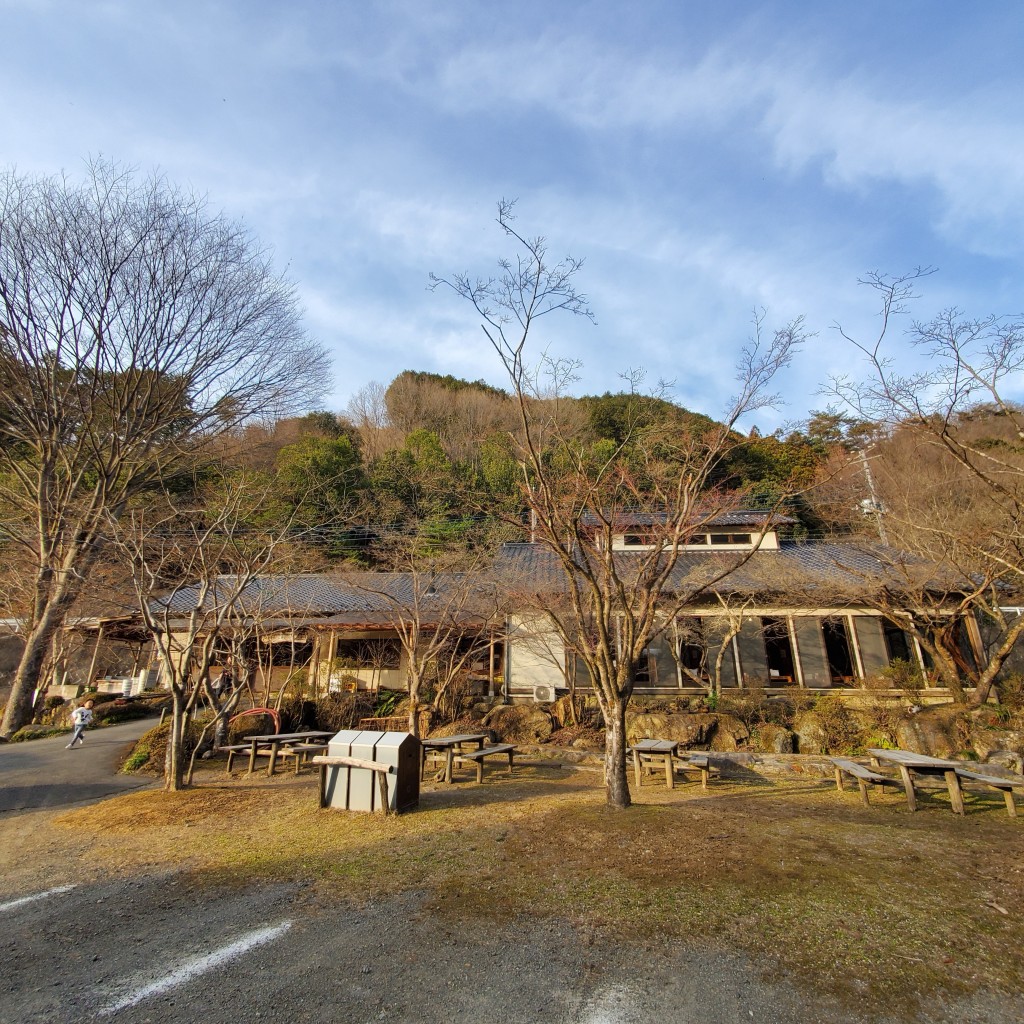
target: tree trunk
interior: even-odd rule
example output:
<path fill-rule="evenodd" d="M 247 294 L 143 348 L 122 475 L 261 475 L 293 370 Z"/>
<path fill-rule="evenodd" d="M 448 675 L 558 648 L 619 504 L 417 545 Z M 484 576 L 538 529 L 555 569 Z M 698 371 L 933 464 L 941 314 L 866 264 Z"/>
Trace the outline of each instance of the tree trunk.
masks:
<path fill-rule="evenodd" d="M 21 728 L 31 722 L 33 714 L 33 695 L 38 685 L 40 673 L 52 635 L 52 629 L 46 629 L 42 623 L 29 635 L 13 680 L 11 692 L 0 728 L 0 736 L 8 739 Z"/>
<path fill-rule="evenodd" d="M 620 809 L 628 808 L 632 803 L 627 780 L 627 750 L 625 716 L 627 700 L 619 697 L 605 709 L 606 739 L 605 772 L 606 794 L 608 805 Z"/>
<path fill-rule="evenodd" d="M 181 791 L 184 787 L 184 731 L 187 720 L 185 711 L 183 694 L 172 693 L 172 713 L 167 742 L 165 766 L 165 789 L 172 792 Z"/>

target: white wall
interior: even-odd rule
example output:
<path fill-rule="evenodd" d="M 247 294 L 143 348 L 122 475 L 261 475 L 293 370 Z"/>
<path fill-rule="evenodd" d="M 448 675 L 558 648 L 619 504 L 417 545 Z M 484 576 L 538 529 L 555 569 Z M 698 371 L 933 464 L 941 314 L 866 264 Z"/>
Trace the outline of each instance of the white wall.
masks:
<path fill-rule="evenodd" d="M 528 617 L 510 617 L 505 666 L 506 686 L 510 694 L 533 695 L 533 686 L 541 684 L 564 689 L 566 685 L 561 667 L 564 663 L 565 650 L 562 642 L 542 616 Z"/>

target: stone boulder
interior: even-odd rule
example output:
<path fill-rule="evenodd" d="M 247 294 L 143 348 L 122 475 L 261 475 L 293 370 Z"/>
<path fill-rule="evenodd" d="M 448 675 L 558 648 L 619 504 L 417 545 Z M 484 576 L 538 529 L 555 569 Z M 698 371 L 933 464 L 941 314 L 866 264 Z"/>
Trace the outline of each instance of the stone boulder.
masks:
<path fill-rule="evenodd" d="M 430 737 L 443 737 L 469 733 L 481 733 L 482 715 L 470 713 L 461 717 L 453 722 L 441 725 L 430 733 Z"/>
<path fill-rule="evenodd" d="M 569 694 L 565 694 L 548 706 L 555 730 L 570 727 L 573 723 L 573 715 L 572 698 Z M 581 700 L 576 697 L 578 711 Z"/>
<path fill-rule="evenodd" d="M 896 731 L 897 744 L 901 749 L 938 757 L 956 757 L 965 747 L 965 720 L 962 709 L 946 706 L 923 709 L 900 722 Z"/>
<path fill-rule="evenodd" d="M 765 724 L 755 728 L 752 739 L 755 749 L 762 752 L 780 754 L 793 754 L 795 746 L 795 738 L 793 733 L 782 726 L 771 724 Z"/>
<path fill-rule="evenodd" d="M 715 724 L 709 748 L 714 751 L 735 751 L 748 748 L 750 737 L 749 730 L 742 720 L 737 717 L 726 714 L 716 714 L 712 716 Z"/>
<path fill-rule="evenodd" d="M 1014 754 L 1019 759 L 1024 752 L 1024 732 L 1014 729 L 1003 729 L 981 728 L 976 725 L 972 731 L 971 738 L 971 744 L 978 757 L 984 761 L 992 760 L 992 754 L 1003 752 Z"/>
<path fill-rule="evenodd" d="M 480 724 L 489 729 L 500 743 L 543 743 L 551 734 L 553 730 L 552 718 L 545 711 L 535 705 L 497 705 L 485 716 Z"/>
<path fill-rule="evenodd" d="M 630 744 L 644 738 L 671 740 L 686 748 L 706 745 L 716 728 L 716 716 L 708 714 L 626 712 L 626 730 L 627 740 Z"/>
<path fill-rule="evenodd" d="M 819 715 L 812 711 L 807 711 L 795 717 L 793 730 L 795 734 L 797 751 L 802 754 L 823 754 L 829 745 L 826 729 Z"/>
<path fill-rule="evenodd" d="M 1024 756 L 1020 753 L 1010 750 L 997 750 L 988 755 L 985 760 L 986 764 L 996 765 L 1006 769 L 1011 772 L 1018 775 L 1024 774 Z"/>

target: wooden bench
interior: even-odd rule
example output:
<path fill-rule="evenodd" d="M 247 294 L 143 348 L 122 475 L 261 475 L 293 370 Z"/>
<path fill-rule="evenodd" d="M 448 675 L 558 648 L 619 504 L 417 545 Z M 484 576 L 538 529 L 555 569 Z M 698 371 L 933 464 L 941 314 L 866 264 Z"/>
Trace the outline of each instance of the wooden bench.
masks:
<path fill-rule="evenodd" d="M 477 775 L 476 782 L 482 784 L 484 761 L 488 756 L 506 754 L 508 759 L 508 773 L 512 775 L 514 758 L 517 749 L 515 745 L 507 744 L 498 744 L 472 751 L 456 753 L 454 759 L 459 766 L 470 763 L 475 765 Z"/>
<path fill-rule="evenodd" d="M 327 744 L 309 743 L 281 747 L 278 753 L 278 758 L 293 758 L 295 763 L 294 769 L 295 775 L 299 774 L 301 766 L 309 761 L 311 754 L 324 754 L 327 749 Z"/>
<path fill-rule="evenodd" d="M 692 754 L 678 757 L 674 759 L 674 770 L 684 773 L 700 772 L 702 788 L 707 789 L 709 779 L 712 774 L 718 774 L 719 770 L 710 764 L 709 756 L 702 754 Z"/>
<path fill-rule="evenodd" d="M 998 776 L 986 775 L 970 770 L 957 767 L 956 772 L 958 777 L 978 783 L 990 788 L 998 790 L 1002 792 L 1009 817 L 1017 818 L 1017 809 L 1014 801 L 1013 790 L 1017 788 L 1024 788 L 1024 779 L 1010 779 Z"/>
<path fill-rule="evenodd" d="M 865 806 L 869 806 L 868 785 L 890 785 L 903 788 L 903 782 L 899 779 L 883 775 L 848 759 L 834 757 L 830 759 L 834 765 L 836 786 L 838 791 L 844 791 L 844 776 L 848 775 L 855 779 L 859 787 L 862 801 Z"/>
<path fill-rule="evenodd" d="M 250 743 L 227 745 L 217 748 L 221 751 L 228 751 L 228 756 L 226 770 L 229 774 L 232 769 L 234 758 L 240 755 L 249 756 L 251 749 Z M 258 755 L 269 756 L 269 750 L 264 751 L 258 751 Z"/>

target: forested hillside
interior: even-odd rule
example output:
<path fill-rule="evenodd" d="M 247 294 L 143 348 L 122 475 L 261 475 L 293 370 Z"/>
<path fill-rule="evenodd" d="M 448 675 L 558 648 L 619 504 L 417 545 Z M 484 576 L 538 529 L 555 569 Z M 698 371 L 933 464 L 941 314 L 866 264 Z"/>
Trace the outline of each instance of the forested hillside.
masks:
<path fill-rule="evenodd" d="M 354 395 L 344 413 L 318 412 L 265 426 L 253 425 L 224 442 L 224 456 L 216 472 L 224 475 L 240 469 L 276 479 L 280 500 L 301 508 L 294 532 L 311 560 L 375 559 L 372 541 L 390 532 L 416 531 L 437 537 L 438 543 L 472 540 L 476 545 L 514 537 L 517 517 L 524 533 L 528 522 L 521 497 L 522 473 L 513 456 L 518 414 L 510 394 L 482 382 L 407 370 L 386 385 L 372 383 Z M 713 474 L 715 485 L 742 495 L 746 504 L 768 506 L 780 501 L 801 523 L 796 532 L 818 533 L 826 527 L 804 494 L 829 461 L 850 444 L 839 418 L 820 413 L 804 431 L 739 438 Z M 581 445 L 591 448 L 596 459 L 622 444 L 627 463 L 631 447 L 655 438 L 667 447 L 717 426 L 711 419 L 660 398 L 628 393 L 608 394 L 536 401 Z"/>

